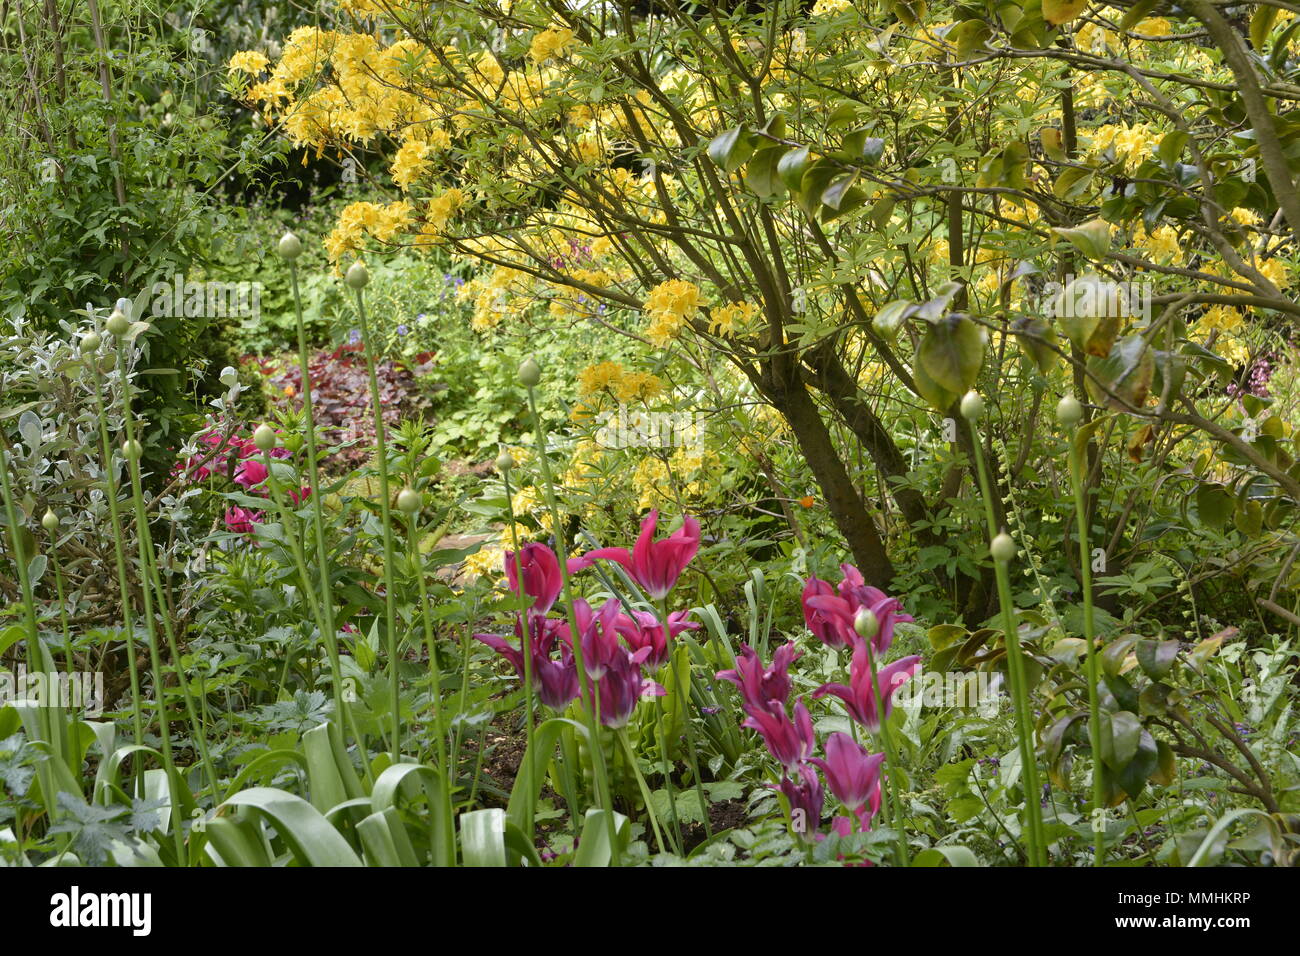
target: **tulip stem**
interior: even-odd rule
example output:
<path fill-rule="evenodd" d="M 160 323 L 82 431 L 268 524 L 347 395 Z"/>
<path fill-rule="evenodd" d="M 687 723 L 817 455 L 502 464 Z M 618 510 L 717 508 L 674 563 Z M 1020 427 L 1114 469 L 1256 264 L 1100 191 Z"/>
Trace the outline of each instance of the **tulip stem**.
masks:
<path fill-rule="evenodd" d="M 617 729 L 617 735 L 623 747 L 625 754 L 635 778 L 644 801 L 655 839 L 661 853 L 666 852 L 666 845 L 657 818 L 648 786 L 638 766 L 635 754 L 631 746 L 626 726 Z"/>
<path fill-rule="evenodd" d="M 530 795 L 538 793 L 537 758 L 532 744 L 534 735 L 535 711 L 532 642 L 530 612 L 528 608 L 521 608 L 516 615 L 519 624 L 525 695 L 525 724 L 526 744 L 525 753 L 529 762 Z M 510 524 L 509 533 L 518 592 L 521 598 L 528 592 L 525 586 L 516 519 L 509 477 L 509 469 L 505 469 L 502 474 Z M 535 801 L 529 801 L 526 832 L 531 837 L 534 832 Z"/>
<path fill-rule="evenodd" d="M 866 643 L 866 649 L 871 675 L 871 690 L 876 714 L 879 721 L 879 733 L 886 756 L 886 786 L 882 792 L 886 823 L 894 826 L 898 834 L 894 849 L 895 861 L 897 866 L 908 866 L 910 856 L 906 836 L 903 827 L 903 812 L 901 798 L 898 789 L 897 774 L 899 766 L 885 712 L 884 701 L 879 682 L 875 653 L 868 638 L 862 638 Z"/>
<path fill-rule="evenodd" d="M 1098 690 L 1098 661 L 1096 649 L 1095 620 L 1092 589 L 1092 573 L 1087 510 L 1082 477 L 1082 456 L 1074 453 L 1072 449 L 1068 457 L 1078 536 L 1079 557 L 1081 570 L 1086 650 L 1086 676 L 1088 688 L 1089 716 L 1089 736 L 1092 753 L 1092 805 L 1089 819 L 1094 835 L 1094 866 L 1103 866 L 1105 830 L 1097 826 L 1106 805 L 1101 754 L 1101 729 Z"/>
<path fill-rule="evenodd" d="M 380 519 L 382 526 L 384 562 L 385 614 L 388 653 L 389 687 L 392 700 L 391 760 L 394 765 L 400 761 L 401 736 L 401 709 L 398 664 L 398 647 L 393 566 L 396 561 L 390 505 L 390 491 L 385 426 L 382 414 L 382 401 L 378 383 L 372 340 L 369 331 L 362 290 L 354 288 L 358 320 L 366 359 L 376 440 L 376 452 L 380 489 Z"/>
<path fill-rule="evenodd" d="M 683 643 L 685 667 L 684 675 L 680 672 L 677 659 L 679 655 L 670 650 L 669 664 L 674 670 L 674 686 L 680 697 L 680 707 L 687 744 L 687 752 L 707 839 L 711 839 L 713 835 L 708 810 L 709 806 L 703 789 L 691 716 L 692 705 L 692 686 L 693 678 L 688 647 Z M 672 648 L 669 607 L 666 595 L 659 604 L 666 647 Z"/>
<path fill-rule="evenodd" d="M 1014 615 L 1007 560 L 995 558 L 994 565 L 1007 651 L 1008 671 L 1013 696 L 1021 767 L 1025 795 L 1027 855 L 1033 866 L 1046 866 L 1044 835 L 1040 802 L 1041 796 L 1023 652 Z M 993 490 L 977 424 L 971 419 L 972 444 L 985 510 L 990 541 L 1000 533 L 992 502 Z"/>
<path fill-rule="evenodd" d="M 600 808 L 605 811 L 612 865 L 617 866 L 621 864 L 608 773 L 600 738 L 599 703 L 596 696 L 597 690 L 586 671 L 573 603 L 571 582 L 567 566 L 567 547 L 563 533 L 564 525 L 555 494 L 553 478 L 547 454 L 544 426 L 537 408 L 535 390 L 532 385 L 526 385 L 529 409 L 533 418 L 536 450 L 554 530 L 555 550 L 563 582 L 564 607 L 570 630 L 572 649 L 579 679 L 582 706 L 588 729 L 596 779 L 597 795 Z"/>

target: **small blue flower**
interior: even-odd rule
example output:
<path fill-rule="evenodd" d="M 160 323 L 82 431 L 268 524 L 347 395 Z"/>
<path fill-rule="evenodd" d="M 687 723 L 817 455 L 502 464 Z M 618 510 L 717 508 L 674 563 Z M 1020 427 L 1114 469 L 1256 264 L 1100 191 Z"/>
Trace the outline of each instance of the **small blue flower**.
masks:
<path fill-rule="evenodd" d="M 357 345 L 360 341 L 361 338 L 359 329 L 353 328 L 349 334 L 349 343 L 352 345 Z"/>
<path fill-rule="evenodd" d="M 409 330 L 408 326 L 404 324 L 399 324 L 396 328 L 396 333 L 399 337 L 403 337 L 408 334 Z"/>

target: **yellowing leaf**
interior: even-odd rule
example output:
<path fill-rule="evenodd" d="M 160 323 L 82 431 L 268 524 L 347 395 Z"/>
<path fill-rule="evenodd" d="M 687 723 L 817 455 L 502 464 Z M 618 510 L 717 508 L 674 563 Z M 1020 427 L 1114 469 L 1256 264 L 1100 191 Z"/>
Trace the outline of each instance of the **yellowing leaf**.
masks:
<path fill-rule="evenodd" d="M 1058 26 L 1080 15 L 1088 5 L 1088 0 L 1042 0 L 1042 12 L 1044 19 L 1049 25 Z"/>

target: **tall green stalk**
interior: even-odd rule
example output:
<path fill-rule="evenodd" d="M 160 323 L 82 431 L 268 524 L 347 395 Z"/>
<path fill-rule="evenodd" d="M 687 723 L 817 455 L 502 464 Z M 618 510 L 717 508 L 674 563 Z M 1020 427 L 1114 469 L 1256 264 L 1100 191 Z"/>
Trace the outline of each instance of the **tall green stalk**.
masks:
<path fill-rule="evenodd" d="M 92 374 L 92 396 L 97 414 L 104 483 L 104 491 L 108 504 L 127 653 L 132 703 L 132 719 L 135 746 L 143 745 L 143 713 L 134 637 L 134 627 L 124 546 L 123 528 L 118 506 L 118 488 L 114 472 L 112 448 L 108 433 L 102 381 L 96 352 L 100 342 L 99 333 L 92 332 L 82 339 L 83 358 Z"/>
<path fill-rule="evenodd" d="M 525 753 L 529 762 L 528 772 L 535 788 L 537 778 L 536 754 L 532 745 L 535 720 L 535 702 L 533 668 L 532 639 L 528 607 L 518 611 L 517 619 L 520 626 L 525 696 Z M 517 532 L 517 519 L 514 509 L 509 475 L 514 463 L 508 452 L 503 452 L 495 462 L 502 476 L 507 503 L 510 543 L 514 558 L 515 574 L 521 597 L 526 594 L 520 549 Z M 530 801 L 527 832 L 531 835 L 533 830 L 534 807 Z"/>
<path fill-rule="evenodd" d="M 354 290 L 358 319 L 366 360 L 376 441 L 376 452 L 380 489 L 380 518 L 382 526 L 384 560 L 385 612 L 387 637 L 389 684 L 392 701 L 391 759 L 394 764 L 400 761 L 401 738 L 401 713 L 394 577 L 395 551 L 390 502 L 389 464 L 387 454 L 386 431 L 382 414 L 383 407 L 378 383 L 372 338 L 369 331 L 362 290 L 370 279 L 363 263 L 358 262 L 349 267 L 345 281 Z"/>
<path fill-rule="evenodd" d="M 173 753 L 170 728 L 165 705 L 165 689 L 153 601 L 153 590 L 148 579 L 148 554 L 147 522 L 139 492 L 139 470 L 136 464 L 142 450 L 136 440 L 129 410 L 130 402 L 124 361 L 122 357 L 123 337 L 129 329 L 129 321 L 119 312 L 113 312 L 106 327 L 117 340 L 119 352 L 117 362 L 122 390 L 122 401 L 126 414 L 124 427 L 127 438 L 122 450 L 128 466 L 137 526 L 137 546 L 142 570 L 146 576 L 141 592 L 155 696 L 164 769 L 167 776 L 171 801 L 171 824 L 177 859 L 183 863 L 186 859 L 186 849 L 182 831 L 182 814 L 179 788 L 180 780 Z M 104 465 L 111 475 L 112 463 L 110 458 Z"/>
<path fill-rule="evenodd" d="M 1047 866 L 1045 838 L 1040 801 L 1041 788 L 1037 765 L 1032 716 L 1029 699 L 1023 652 L 1015 619 L 1008 567 L 1016 549 L 1011 537 L 999 529 L 993 506 L 993 489 L 977 423 L 983 412 L 983 401 L 977 393 L 969 391 L 962 401 L 962 413 L 969 423 L 990 540 L 1007 651 L 1008 671 L 1014 703 L 1022 777 L 1025 791 L 1027 856 L 1032 866 Z"/>
<path fill-rule="evenodd" d="M 1085 666 L 1089 707 L 1089 738 L 1093 761 L 1092 776 L 1092 805 L 1089 817 L 1094 836 L 1094 866 L 1103 866 L 1105 851 L 1105 830 L 1098 828 L 1099 814 L 1104 813 L 1106 804 L 1101 753 L 1101 727 L 1098 688 L 1099 679 L 1092 583 L 1091 554 L 1087 510 L 1083 478 L 1086 436 L 1076 436 L 1072 438 L 1068 458 L 1077 529 L 1086 645 L 1086 662 Z M 1077 425 L 1082 410 L 1078 400 L 1069 395 L 1057 406 L 1058 419 L 1069 428 Z"/>
<path fill-rule="evenodd" d="M 884 709 L 884 699 L 879 682 L 876 658 L 871 642 L 879 627 L 879 622 L 874 613 L 867 609 L 865 614 L 858 612 L 863 618 L 870 614 L 870 618 L 860 622 L 855 619 L 854 626 L 861 638 L 865 641 L 871 676 L 870 690 L 873 696 L 873 702 L 880 726 L 879 734 L 886 757 L 886 784 L 883 795 L 886 822 L 894 824 L 898 835 L 894 847 L 895 863 L 899 866 L 909 866 L 910 854 L 905 832 L 902 826 L 902 806 L 897 779 L 899 764 Z"/>
<path fill-rule="evenodd" d="M 564 523 L 559 509 L 547 453 L 545 430 L 537 408 L 535 390 L 541 379 L 541 369 L 534 360 L 528 359 L 520 368 L 519 378 L 527 391 L 529 409 L 533 419 L 537 455 L 544 480 L 545 492 L 555 531 L 555 550 L 563 581 L 564 606 L 572 637 L 572 646 L 582 694 L 583 712 L 588 727 L 599 805 L 605 812 L 612 864 L 617 867 L 621 862 L 607 767 L 601 742 L 597 690 L 586 671 L 573 603 L 571 583 L 567 566 L 567 548 L 563 533 Z"/>
<path fill-rule="evenodd" d="M 128 376 L 126 355 L 131 343 L 123 336 L 115 333 L 118 349 L 117 357 L 125 435 L 124 456 L 127 460 L 131 483 L 132 498 L 137 527 L 137 544 L 145 580 L 142 590 L 147 596 L 152 589 L 156 599 L 165 637 L 194 741 L 213 799 L 217 799 L 220 791 L 214 767 L 207 746 L 206 734 L 197 714 L 186 677 L 181 666 L 181 656 L 163 586 L 144 502 L 140 466 L 142 447 L 136 436 L 132 399 L 132 387 Z M 161 680 L 162 673 L 156 628 L 153 624 L 152 609 L 147 606 L 145 612 L 149 615 L 151 659 L 154 665 L 160 724 L 166 724 L 165 688 Z M 178 818 L 175 825 L 179 832 L 180 824 Z"/>

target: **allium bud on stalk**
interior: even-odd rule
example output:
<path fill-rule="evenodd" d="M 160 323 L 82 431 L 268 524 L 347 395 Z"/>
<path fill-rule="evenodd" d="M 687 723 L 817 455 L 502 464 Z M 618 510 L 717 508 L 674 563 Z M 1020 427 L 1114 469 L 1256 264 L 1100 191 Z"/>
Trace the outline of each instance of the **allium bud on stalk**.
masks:
<path fill-rule="evenodd" d="M 345 276 L 345 281 L 348 286 L 354 289 L 359 290 L 365 287 L 369 281 L 369 276 L 368 271 L 363 262 L 357 261 L 350 266 Z"/>
<path fill-rule="evenodd" d="M 278 443 L 278 438 L 274 430 L 268 425 L 264 423 L 260 425 L 255 429 L 253 437 L 254 444 L 260 451 L 268 452 L 274 449 Z"/>
<path fill-rule="evenodd" d="M 302 254 L 302 244 L 300 239 L 292 232 L 286 232 L 279 241 L 277 247 L 277 252 L 280 257 L 286 260 L 291 261 L 295 260 Z"/>
<path fill-rule="evenodd" d="M 534 359 L 530 358 L 524 361 L 520 366 L 518 372 L 519 381 L 526 387 L 531 388 L 535 387 L 540 383 L 542 371 L 538 363 Z"/>
<path fill-rule="evenodd" d="M 1014 559 L 1018 552 L 1017 546 L 1009 534 L 1003 532 L 994 537 L 990 545 L 990 554 L 997 562 L 1008 562 Z"/>
<path fill-rule="evenodd" d="M 1056 412 L 1057 420 L 1062 424 L 1068 426 L 1076 425 L 1081 419 L 1083 415 L 1083 409 L 1081 403 L 1072 395 L 1067 395 L 1058 402 Z"/>
<path fill-rule="evenodd" d="M 408 487 L 401 490 L 397 496 L 396 503 L 397 509 L 407 514 L 412 514 L 419 510 L 421 502 L 421 497 L 419 493 L 413 489 Z"/>

